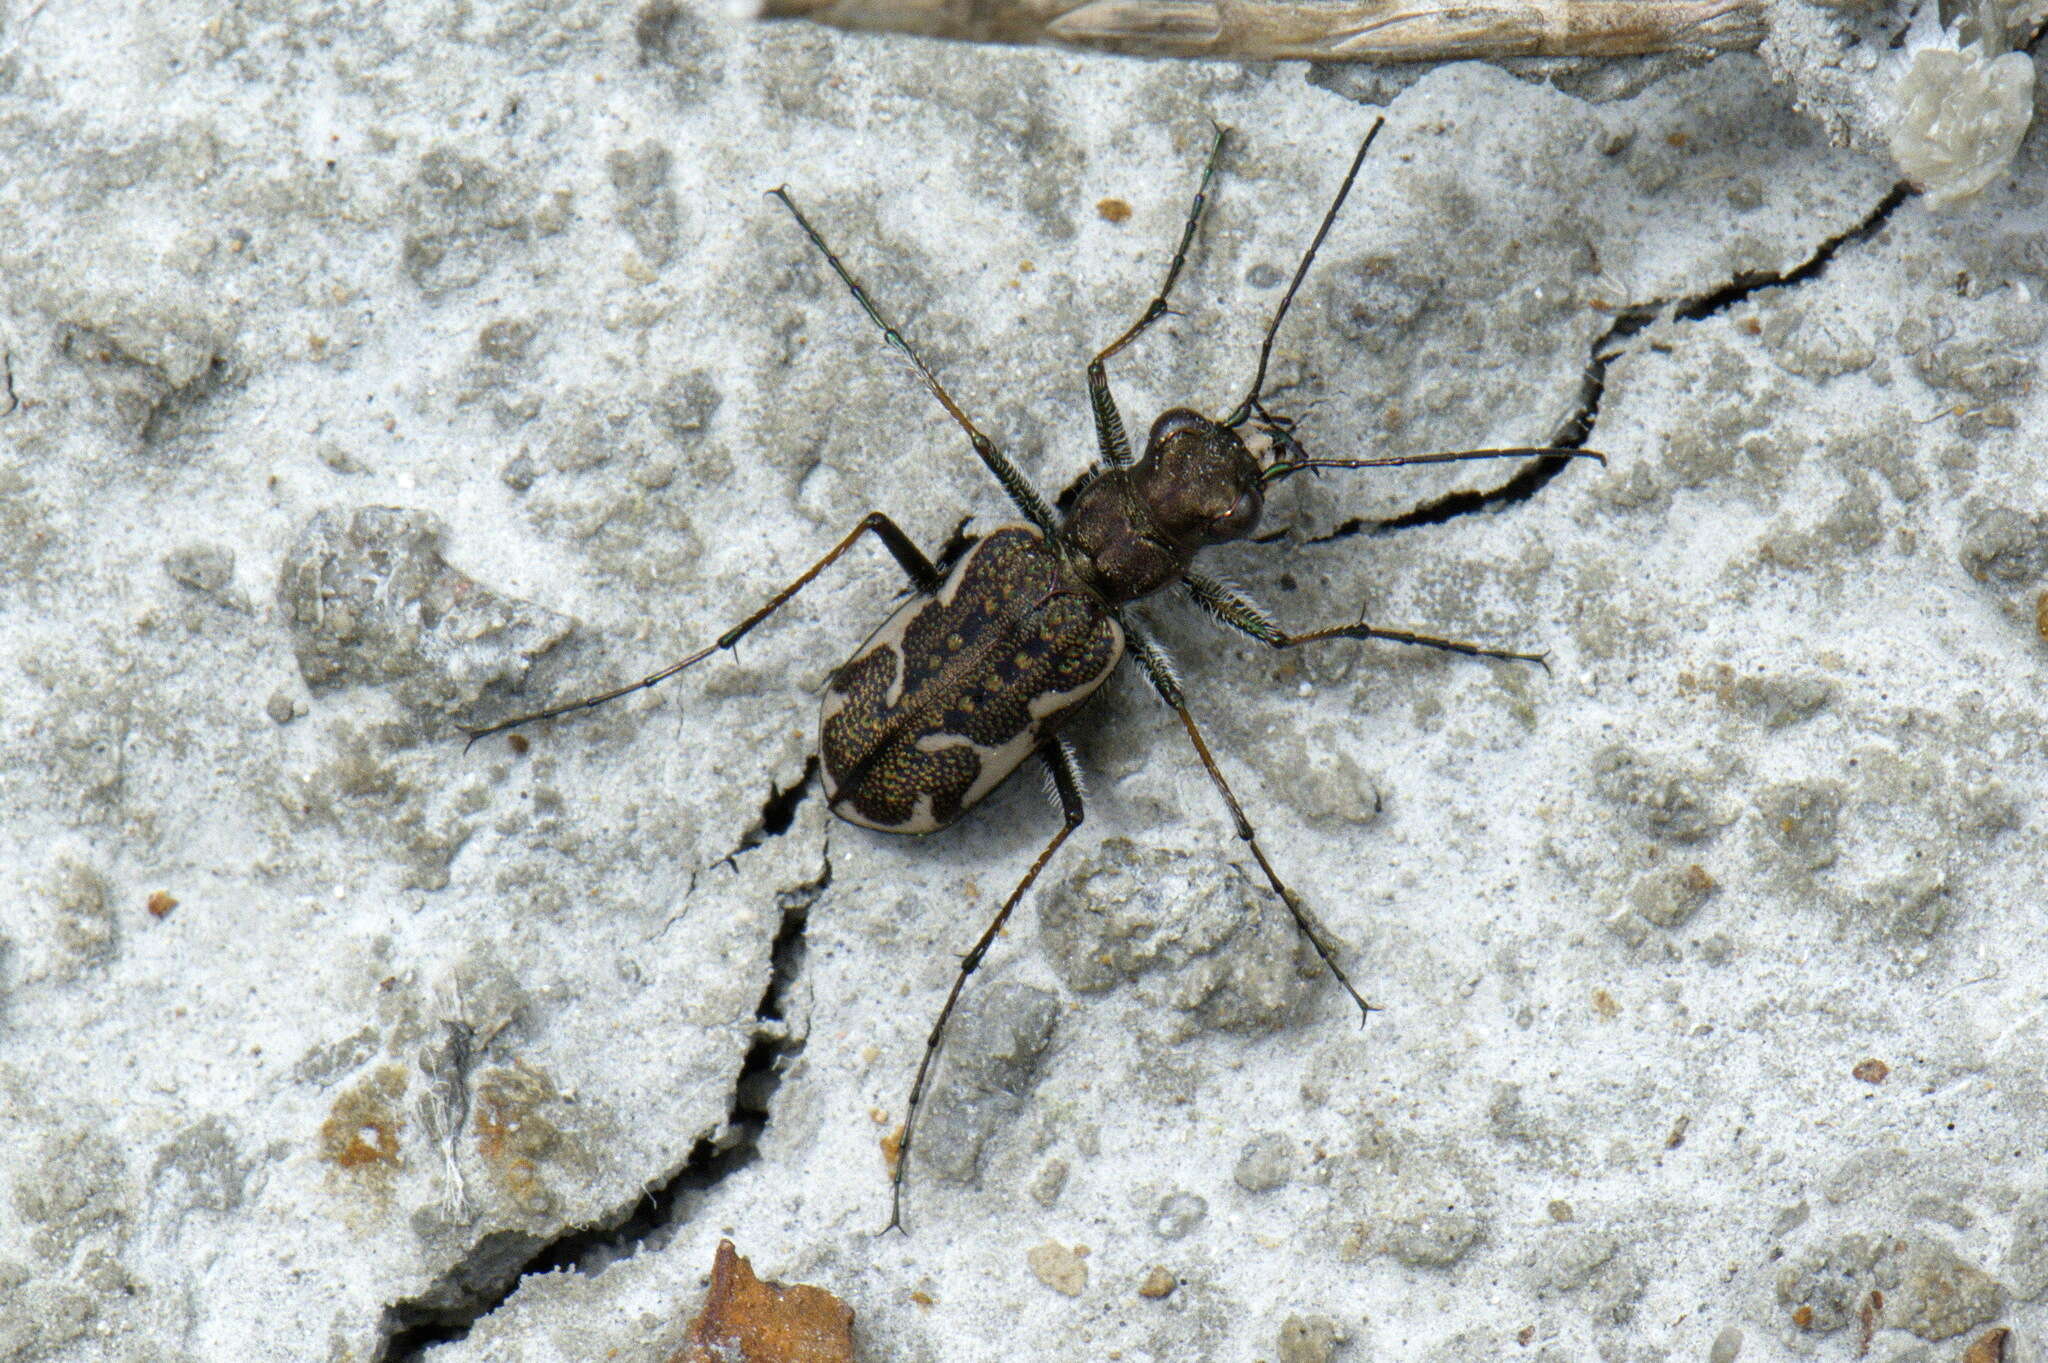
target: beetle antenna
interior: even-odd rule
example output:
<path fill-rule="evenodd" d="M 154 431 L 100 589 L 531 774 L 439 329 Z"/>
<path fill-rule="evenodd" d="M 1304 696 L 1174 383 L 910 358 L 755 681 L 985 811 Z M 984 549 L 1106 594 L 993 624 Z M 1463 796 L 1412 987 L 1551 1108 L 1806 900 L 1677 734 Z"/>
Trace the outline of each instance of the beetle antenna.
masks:
<path fill-rule="evenodd" d="M 1247 395 L 1221 424 L 1232 427 L 1240 425 L 1256 411 L 1263 419 L 1266 415 L 1260 403 L 1271 353 L 1278 330 L 1318 250 L 1331 228 L 1352 187 L 1366 154 L 1386 120 L 1378 116 L 1361 143 L 1334 200 L 1325 214 L 1284 295 L 1267 330 L 1261 348 L 1255 377 Z"/>

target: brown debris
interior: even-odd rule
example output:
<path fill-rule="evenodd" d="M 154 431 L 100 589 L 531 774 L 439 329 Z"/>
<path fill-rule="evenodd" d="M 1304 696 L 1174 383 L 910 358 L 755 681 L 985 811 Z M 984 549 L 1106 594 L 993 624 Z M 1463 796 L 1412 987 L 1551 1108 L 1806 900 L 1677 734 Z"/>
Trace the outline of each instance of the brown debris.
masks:
<path fill-rule="evenodd" d="M 1889 1074 L 1889 1066 L 1882 1060 L 1874 1057 L 1865 1059 L 1854 1066 L 1851 1073 L 1857 1080 L 1874 1085 L 1883 1083 Z"/>
<path fill-rule="evenodd" d="M 159 890 L 151 893 L 146 900 L 146 909 L 151 916 L 160 919 L 164 918 L 178 905 L 178 901 L 167 892 Z"/>
<path fill-rule="evenodd" d="M 1048 1240 L 1026 1251 L 1027 1265 L 1042 1284 L 1063 1295 L 1077 1298 L 1085 1290 L 1088 1279 L 1085 1247 L 1077 1246 L 1071 1249 L 1052 1240 Z"/>
<path fill-rule="evenodd" d="M 1178 1285 L 1175 1276 L 1163 1266 L 1153 1266 L 1141 1281 L 1137 1289 L 1137 1294 L 1142 1298 L 1153 1300 L 1162 1299 L 1170 1295 Z"/>
<path fill-rule="evenodd" d="M 512 1065 L 483 1072 L 475 1084 L 475 1132 L 477 1151 L 507 1194 L 527 1213 L 542 1216 L 554 1208 L 554 1198 L 544 1176 L 544 1163 L 561 1152 L 563 1136 L 547 1115 L 559 1094 L 551 1079 L 539 1069 L 516 1059 Z"/>
<path fill-rule="evenodd" d="M 2011 1332 L 2002 1326 L 1987 1331 L 1970 1344 L 1963 1354 L 1960 1363 L 2004 1363 L 2007 1356 L 2007 1346 Z"/>
<path fill-rule="evenodd" d="M 1882 1314 L 1884 1299 L 1881 1291 L 1872 1289 L 1858 1308 L 1858 1333 L 1857 1358 L 1866 1357 Z"/>
<path fill-rule="evenodd" d="M 710 1289 L 704 1307 L 691 1325 L 685 1346 L 668 1363 L 853 1363 L 852 1309 L 831 1293 L 815 1286 L 762 1282 L 754 1276 L 749 1261 L 739 1256 L 730 1240 L 721 1240 L 716 1252 Z"/>
<path fill-rule="evenodd" d="M 1119 198 L 1107 197 L 1097 202 L 1096 211 L 1101 218 L 1113 224 L 1121 224 L 1129 220 L 1132 215 L 1131 205 Z"/>
<path fill-rule="evenodd" d="M 390 1170 L 400 1166 L 400 1137 L 406 1123 L 397 1108 L 407 1086 L 406 1072 L 398 1066 L 385 1065 L 336 1097 L 320 1132 L 319 1145 L 320 1158 L 347 1171 Z"/>

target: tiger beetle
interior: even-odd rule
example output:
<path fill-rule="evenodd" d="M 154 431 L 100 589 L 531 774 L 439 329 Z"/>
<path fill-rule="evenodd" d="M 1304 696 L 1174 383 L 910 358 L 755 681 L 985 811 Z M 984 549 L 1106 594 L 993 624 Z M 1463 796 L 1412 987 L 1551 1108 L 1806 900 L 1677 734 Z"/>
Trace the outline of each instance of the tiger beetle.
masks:
<path fill-rule="evenodd" d="M 1201 220 L 1229 130 L 1218 126 L 1164 283 L 1136 321 L 1090 361 L 1085 374 L 1100 455 L 1061 516 L 966 414 L 782 187 L 772 191 L 892 348 L 905 358 L 1025 519 L 997 526 L 971 543 L 948 567 L 935 566 L 889 515 L 871 511 L 822 558 L 716 641 L 634 683 L 469 732 L 470 740 L 588 708 L 658 685 L 716 652 L 730 649 L 869 533 L 879 539 L 911 582 L 911 595 L 826 682 L 819 735 L 823 791 L 834 814 L 884 833 L 931 834 L 954 823 L 1030 757 L 1043 763 L 1063 819 L 964 958 L 927 1041 L 909 1096 L 892 1183 L 889 1228 L 902 1229 L 903 1190 L 920 1103 L 946 1027 L 964 988 L 1024 894 L 1085 817 L 1074 748 L 1059 730 L 1129 655 L 1177 718 L 1250 854 L 1306 941 L 1365 1016 L 1373 1010 L 1339 965 L 1332 945 L 1273 867 L 1202 735 L 1169 659 L 1124 608 L 1177 584 L 1220 623 L 1278 651 L 1335 639 L 1384 640 L 1470 656 L 1543 664 L 1542 657 L 1357 622 L 1290 634 L 1231 586 L 1191 566 L 1198 550 L 1251 536 L 1271 486 L 1302 473 L 1490 459 L 1605 457 L 1586 449 L 1544 446 L 1356 459 L 1311 458 L 1294 437 L 1292 420 L 1267 411 L 1262 398 L 1275 337 L 1384 120 L 1374 120 L 1271 319 L 1248 393 L 1220 422 L 1180 407 L 1159 416 L 1134 460 L 1105 366 L 1163 316 Z"/>

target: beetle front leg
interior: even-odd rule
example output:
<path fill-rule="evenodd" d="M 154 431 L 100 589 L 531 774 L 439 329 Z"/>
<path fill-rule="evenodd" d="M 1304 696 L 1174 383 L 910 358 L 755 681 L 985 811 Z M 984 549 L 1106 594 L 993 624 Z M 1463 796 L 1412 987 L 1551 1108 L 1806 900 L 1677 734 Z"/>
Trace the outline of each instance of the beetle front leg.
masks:
<path fill-rule="evenodd" d="M 976 426 L 898 329 L 887 321 L 865 289 L 800 210 L 783 187 L 768 191 L 781 201 L 872 322 L 882 331 L 884 341 L 909 362 L 919 379 L 968 437 L 972 448 L 1018 509 L 1049 538 L 1057 539 L 1060 522 L 1053 510 L 991 439 Z"/>
<path fill-rule="evenodd" d="M 1218 127 L 1164 284 L 1138 320 L 1124 333 L 1094 357 L 1087 368 L 1088 389 L 1103 462 L 1108 467 L 1122 467 L 1132 462 L 1129 442 L 1120 415 L 1106 379 L 1106 362 L 1127 346 L 1169 310 L 1168 299 L 1180 273 L 1206 207 L 1208 190 L 1229 130 Z"/>

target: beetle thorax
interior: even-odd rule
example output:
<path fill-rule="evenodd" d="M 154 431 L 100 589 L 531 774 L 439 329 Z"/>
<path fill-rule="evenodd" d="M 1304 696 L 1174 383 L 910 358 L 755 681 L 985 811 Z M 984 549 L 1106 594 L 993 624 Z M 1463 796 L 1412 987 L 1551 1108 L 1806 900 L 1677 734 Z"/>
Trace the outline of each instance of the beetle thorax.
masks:
<path fill-rule="evenodd" d="M 1081 491 L 1064 525 L 1066 540 L 1084 556 L 1095 580 L 1091 585 L 1111 604 L 1147 597 L 1179 581 L 1200 548 L 1246 536 L 1255 528 L 1263 505 L 1259 465 L 1235 430 L 1186 409 L 1173 409 L 1154 422 L 1143 457 L 1128 466 L 1108 468 Z"/>

